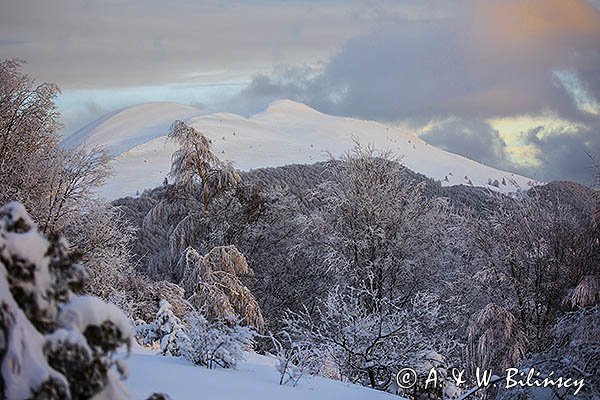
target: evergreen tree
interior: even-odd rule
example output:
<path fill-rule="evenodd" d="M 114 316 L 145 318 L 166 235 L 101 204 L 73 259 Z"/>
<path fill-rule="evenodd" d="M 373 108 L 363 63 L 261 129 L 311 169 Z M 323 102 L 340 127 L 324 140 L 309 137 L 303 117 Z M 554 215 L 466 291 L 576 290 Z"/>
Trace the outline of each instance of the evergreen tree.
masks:
<path fill-rule="evenodd" d="M 4 398 L 17 399 L 52 399 L 125 398 L 127 393 L 119 378 L 125 377 L 125 366 L 115 353 L 124 345 L 128 350 L 131 340 L 131 327 L 129 321 L 117 307 L 93 296 L 77 295 L 73 292 L 83 286 L 84 272 L 68 254 L 68 246 L 65 240 L 56 236 L 44 237 L 20 203 L 11 203 L 0 210 L 0 350 L 1 362 L 0 389 Z"/>

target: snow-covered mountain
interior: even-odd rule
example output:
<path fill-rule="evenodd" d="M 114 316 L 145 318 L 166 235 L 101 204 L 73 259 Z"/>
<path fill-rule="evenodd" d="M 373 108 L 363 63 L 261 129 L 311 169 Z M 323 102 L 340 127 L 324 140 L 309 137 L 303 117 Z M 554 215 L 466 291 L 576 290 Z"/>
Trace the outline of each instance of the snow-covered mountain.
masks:
<path fill-rule="evenodd" d="M 201 111 L 195 108 L 177 103 L 169 102 L 157 102 L 137 105 L 110 113 L 92 122 L 62 141 L 62 145 L 69 148 L 77 146 L 85 142 L 90 147 L 98 146 L 110 148 L 113 154 L 120 154 L 132 148 L 156 137 L 164 135 L 169 129 L 171 123 L 176 119 L 186 120 L 191 117 L 200 115 Z"/>
<path fill-rule="evenodd" d="M 214 151 L 223 159 L 231 160 L 238 168 L 243 170 L 296 163 L 311 163 L 328 159 L 330 154 L 337 156 L 351 148 L 355 141 L 365 144 L 371 144 L 379 149 L 388 149 L 403 157 L 403 163 L 410 169 L 440 181 L 445 185 L 472 184 L 506 192 L 529 188 L 534 183 L 531 179 L 490 167 L 430 145 L 418 137 L 401 129 L 378 122 L 326 115 L 303 104 L 288 100 L 279 100 L 274 102 L 263 112 L 247 118 L 229 113 L 203 114 L 201 110 L 175 103 L 150 103 L 135 106 L 109 114 L 90 124 L 63 141 L 63 145 L 71 147 L 83 144 L 90 146 L 107 146 L 116 157 L 113 163 L 114 175 L 101 191 L 101 195 L 109 199 L 130 195 L 158 185 L 163 181 L 170 168 L 170 158 L 176 146 L 166 140 L 169 125 L 176 119 L 181 119 L 202 132 L 212 140 Z M 499 186 L 489 185 L 495 182 Z"/>

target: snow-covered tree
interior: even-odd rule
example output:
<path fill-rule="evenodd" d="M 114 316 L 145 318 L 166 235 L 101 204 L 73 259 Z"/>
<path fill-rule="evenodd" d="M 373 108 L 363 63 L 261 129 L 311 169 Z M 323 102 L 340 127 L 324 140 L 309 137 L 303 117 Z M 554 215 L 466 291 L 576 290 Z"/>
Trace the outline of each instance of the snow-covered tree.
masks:
<path fill-rule="evenodd" d="M 110 174 L 109 162 L 110 158 L 104 150 L 96 148 L 92 149 L 83 149 L 65 150 L 61 148 L 56 148 L 50 166 L 45 172 L 47 192 L 44 200 L 46 204 L 42 204 L 44 216 L 40 223 L 40 227 L 44 233 L 59 231 L 75 221 L 90 208 L 97 206 L 93 201 L 93 190 L 101 186 Z"/>
<path fill-rule="evenodd" d="M 475 245 L 470 252 L 470 259 L 464 267 L 466 287 L 458 281 L 458 288 L 462 287 L 462 295 L 456 298 L 465 304 L 465 314 L 471 316 L 467 331 L 468 346 L 466 365 L 500 371 L 507 367 L 527 368 L 540 362 L 547 366 L 546 370 L 558 370 L 573 362 L 581 370 L 586 370 L 586 363 L 580 359 L 591 356 L 597 343 L 571 347 L 568 340 L 556 335 L 557 326 L 566 316 L 596 306 L 599 302 L 597 277 L 600 272 L 600 245 L 597 227 L 593 223 L 594 204 L 589 202 L 598 195 L 589 189 L 581 196 L 571 184 L 557 187 L 563 192 L 552 190 L 552 184 L 510 197 L 490 193 L 490 202 L 475 219 L 464 219 L 471 232 L 470 238 Z M 504 391 L 501 398 L 516 398 L 522 394 L 511 391 Z M 522 398 L 535 398 L 534 393 L 529 393 Z"/>
<path fill-rule="evenodd" d="M 540 379 L 547 377 L 552 372 L 550 378 L 563 377 L 568 377 L 574 380 L 583 380 L 583 384 L 576 396 L 572 395 L 577 386 L 569 388 L 554 386 L 545 388 L 527 387 L 519 387 L 500 391 L 498 400 L 521 399 L 525 400 L 546 399 L 600 399 L 600 377 L 598 373 L 600 369 L 600 306 L 596 306 L 583 307 L 567 313 L 560 317 L 552 329 L 552 343 L 547 347 L 538 353 L 531 354 L 519 365 L 520 369 L 525 370 L 532 367 L 543 374 Z"/>
<path fill-rule="evenodd" d="M 115 209 L 94 198 L 94 190 L 101 185 L 109 175 L 108 156 L 102 149 L 65 149 L 59 146 L 59 137 L 57 131 L 60 126 L 54 100 L 59 91 L 56 85 L 45 83 L 38 85 L 22 71 L 22 62 L 13 60 L 0 62 L 0 200 L 0 204 L 9 201 L 18 201 L 24 204 L 42 232 L 48 234 L 61 233 L 71 242 L 70 251 L 82 254 L 81 262 L 88 270 L 90 277 L 86 282 L 86 291 L 127 308 L 129 314 L 133 314 L 135 299 L 128 287 L 132 286 L 129 281 L 138 279 L 131 263 L 130 244 L 132 240 L 132 231 L 127 225 L 120 222 L 119 215 Z"/>
<path fill-rule="evenodd" d="M 134 280 L 140 278 L 131 261 L 131 249 L 134 231 L 128 223 L 120 223 L 120 213 L 115 207 L 90 202 L 92 206 L 80 217 L 77 224 L 71 224 L 63 230 L 72 238 L 70 242 L 72 250 L 81 254 L 80 263 L 86 268 L 88 275 L 84 290 L 88 293 L 98 296 L 117 305 L 131 315 L 136 313 L 136 302 L 140 300 L 136 290 L 132 290 L 135 285 Z"/>
<path fill-rule="evenodd" d="M 178 357 L 182 355 L 189 341 L 185 325 L 178 317 L 174 315 L 169 302 L 165 300 L 161 300 L 160 307 L 156 316 L 156 320 L 151 324 L 147 325 L 143 325 L 136 327 L 136 332 L 142 339 L 144 344 L 150 344 L 155 341 L 158 341 L 162 355 Z"/>
<path fill-rule="evenodd" d="M 281 331 L 276 337 L 271 333 L 268 335 L 272 343 L 274 354 L 278 361 L 276 368 L 280 375 L 279 385 L 285 385 L 290 384 L 295 387 L 305 374 L 318 374 L 320 371 L 323 375 L 327 375 L 327 364 L 323 361 L 321 353 L 309 341 L 303 340 L 294 340 L 287 331 Z M 339 379 L 339 374 L 334 377 Z"/>
<path fill-rule="evenodd" d="M 185 298 L 185 292 L 183 288 L 177 285 L 167 281 L 160 281 L 156 282 L 151 282 L 149 293 L 154 295 L 154 302 L 157 306 L 155 313 L 155 316 L 160 306 L 161 300 L 165 300 L 171 305 L 171 309 L 174 315 L 181 319 L 183 319 L 187 313 L 193 311 L 193 307 Z"/>
<path fill-rule="evenodd" d="M 512 365 L 528 351 L 536 352 L 548 346 L 551 339 L 550 330 L 564 308 L 563 304 L 569 291 L 577 282 L 586 262 L 579 258 L 582 248 L 580 223 L 569 208 L 556 202 L 534 197 L 533 193 L 515 200 L 501 196 L 494 209 L 476 222 L 473 231 L 477 249 L 476 270 L 471 277 L 481 290 L 485 303 L 493 303 L 486 307 L 472 321 L 473 327 L 470 331 L 470 343 L 479 343 L 472 350 L 477 349 L 477 354 L 471 352 L 474 362 L 489 361 L 493 359 L 501 364 L 492 363 L 478 366 L 500 368 L 508 363 Z M 501 361 L 490 355 L 505 347 L 512 350 L 503 353 Z M 477 332 L 481 334 L 479 338 L 472 336 Z"/>
<path fill-rule="evenodd" d="M 139 323 L 135 329 L 135 336 L 142 345 L 153 347 L 158 345 L 163 355 L 176 356 L 183 356 L 194 364 L 212 368 L 219 366 L 223 368 L 235 368 L 237 362 L 244 359 L 244 352 L 252 348 L 256 332 L 248 326 L 243 326 L 233 317 L 213 319 L 209 321 L 199 312 L 194 310 L 186 314 L 184 322 L 173 313 L 171 305 L 167 301 L 162 300 L 155 320 L 150 323 Z"/>
<path fill-rule="evenodd" d="M 189 301 L 203 313 L 210 321 L 217 320 L 240 320 L 243 324 L 251 326 L 261 332 L 264 328 L 264 320 L 259 306 L 251 291 L 242 283 L 242 278 L 252 276 L 252 272 L 243 254 L 239 252 L 235 246 L 221 246 L 213 248 L 206 256 L 201 256 L 192 248 L 188 248 L 182 255 L 180 263 L 183 273 L 182 287 L 190 294 Z"/>
<path fill-rule="evenodd" d="M 204 212 L 207 216 L 209 205 L 214 198 L 226 190 L 240 183 L 240 176 L 231 164 L 222 161 L 212 153 L 210 140 L 200 132 L 181 121 L 175 121 L 172 125 L 168 137 L 178 143 L 180 147 L 173 155 L 170 175 L 174 180 L 176 186 L 184 188 L 189 193 L 195 193 L 198 189 L 201 194 L 201 200 Z"/>
<path fill-rule="evenodd" d="M 176 266 L 182 251 L 191 246 L 198 248 L 199 244 L 203 243 L 208 235 L 208 229 L 205 216 L 202 210 L 202 203 L 191 197 L 181 197 L 178 190 L 171 187 L 167 187 L 163 196 L 153 201 L 145 214 L 141 217 L 140 232 L 138 239 L 138 254 L 145 254 L 148 274 L 156 280 L 163 279 L 178 283 L 181 279 L 181 274 Z"/>
<path fill-rule="evenodd" d="M 476 316 L 469 326 L 468 331 L 469 345 L 468 349 L 473 371 L 477 367 L 484 368 L 495 367 L 502 370 L 516 366 L 524 358 L 527 348 L 527 338 L 518 320 L 507 310 L 493 303 L 488 303 Z"/>
<path fill-rule="evenodd" d="M 335 276 L 336 284 L 364 287 L 366 283 L 371 284 L 377 298 L 389 298 L 406 297 L 406 302 L 441 271 L 444 234 L 448 224 L 448 207 L 444 199 L 428 197 L 424 191 L 425 185 L 409 178 L 399 160 L 389 153 L 358 145 L 350 152 L 345 154 L 340 161 L 332 161 L 329 166 L 332 170 L 328 181 L 320 186 L 314 194 L 313 201 L 320 206 L 307 225 L 306 236 L 311 243 L 304 243 L 305 251 L 317 252 L 314 257 L 319 260 L 323 272 L 329 271 Z"/>
<path fill-rule="evenodd" d="M 0 384 L 1 397 L 12 399 L 101 399 L 126 398 L 127 394 L 120 380 L 126 373 L 125 364 L 116 356 L 117 349 L 124 347 L 129 348 L 131 337 L 131 326 L 129 321 L 115 305 L 109 304 L 96 297 L 75 295 L 72 291 L 82 287 L 84 272 L 68 254 L 68 244 L 58 236 L 44 237 L 20 203 L 11 203 L 0 210 L 0 361 L 1 365 Z"/>
<path fill-rule="evenodd" d="M 585 275 L 580 281 L 574 289 L 570 292 L 565 300 L 572 307 L 585 307 L 600 304 L 600 275 Z"/>
<path fill-rule="evenodd" d="M 23 60 L 5 60 L 0 62 L 0 204 L 13 200 L 21 201 L 32 211 L 42 211 L 42 204 L 46 196 L 46 176 L 47 168 L 51 168 L 53 156 L 58 145 L 59 138 L 57 133 L 60 126 L 54 100 L 60 91 L 56 85 L 49 83 L 36 84 L 34 80 L 23 72 Z"/>
<path fill-rule="evenodd" d="M 162 355 L 181 356 L 188 342 L 188 338 L 186 333 L 185 326 L 179 318 L 174 315 L 168 302 L 162 301 L 155 323 L 157 333 L 159 338 Z"/>
<path fill-rule="evenodd" d="M 208 321 L 201 313 L 195 312 L 189 315 L 187 319 L 188 329 L 187 334 L 189 339 L 188 343 L 183 352 L 184 356 L 190 361 L 195 364 L 205 366 L 211 369 L 218 366 L 224 368 L 235 368 L 238 362 L 245 360 L 245 351 L 250 350 L 256 333 L 249 327 L 240 325 L 239 321 L 219 319 Z"/>
<path fill-rule="evenodd" d="M 36 84 L 22 69 L 23 62 L 18 60 L 8 60 L 0 62 L 0 203 L 17 200 L 26 206 L 30 214 L 44 233 L 60 232 L 64 227 L 77 222 L 77 218 L 88 208 L 93 189 L 101 185 L 109 175 L 108 156 L 100 149 L 83 149 L 67 150 L 60 147 L 58 131 L 60 127 L 59 117 L 54 100 L 60 91 L 56 85 L 48 83 Z"/>
<path fill-rule="evenodd" d="M 442 323 L 445 316 L 441 315 L 436 300 L 427 295 L 418 294 L 412 301 L 410 307 L 402 306 L 402 299 L 380 298 L 378 293 L 368 285 L 366 288 L 337 288 L 329 294 L 317 311 L 315 318 L 308 312 L 289 314 L 286 322 L 287 330 L 297 343 L 306 342 L 319 353 L 321 360 L 334 363 L 340 377 L 352 382 L 382 390 L 390 390 L 393 386 L 395 375 L 403 366 L 414 365 L 414 358 L 422 351 L 438 350 L 444 353 L 450 353 L 455 345 L 450 334 L 443 336 L 436 335 L 435 329 Z"/>
<path fill-rule="evenodd" d="M 163 186 L 162 196 L 152 201 L 152 205 L 142 217 L 139 241 L 139 246 L 144 248 L 149 274 L 156 279 L 166 279 L 176 283 L 182 279 L 176 265 L 183 251 L 190 247 L 196 248 L 203 254 L 212 248 L 210 240 L 212 230 L 209 209 L 216 201 L 237 187 L 241 181 L 240 176 L 230 163 L 222 161 L 211 151 L 210 141 L 202 133 L 180 121 L 174 121 L 168 137 L 179 144 L 179 149 L 173 154 L 170 174 L 174 184 Z"/>

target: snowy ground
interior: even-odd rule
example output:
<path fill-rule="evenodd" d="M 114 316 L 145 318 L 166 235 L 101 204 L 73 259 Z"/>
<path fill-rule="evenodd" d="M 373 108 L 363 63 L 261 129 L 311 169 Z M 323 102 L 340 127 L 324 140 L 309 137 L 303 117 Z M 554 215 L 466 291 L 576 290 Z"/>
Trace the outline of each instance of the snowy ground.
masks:
<path fill-rule="evenodd" d="M 159 185 L 169 172 L 171 155 L 176 148 L 174 144 L 167 142 L 165 136 L 172 121 L 178 118 L 195 127 L 212 140 L 214 151 L 221 159 L 233 161 L 236 167 L 243 170 L 296 163 L 309 164 L 328 159 L 330 153 L 336 156 L 351 148 L 356 140 L 363 144 L 372 144 L 379 149 L 388 149 L 403 157 L 403 163 L 412 170 L 441 181 L 443 185 L 471 184 L 505 192 L 515 192 L 518 188 L 527 189 L 534 183 L 531 179 L 489 167 L 466 158 L 434 147 L 409 132 L 377 122 L 325 115 L 303 104 L 287 100 L 277 100 L 263 112 L 247 118 L 230 113 L 218 113 L 205 115 L 199 110 L 173 103 L 153 103 L 138 105 L 104 117 L 64 140 L 63 144 L 70 147 L 85 143 L 91 146 L 108 146 L 117 157 L 113 162 L 114 175 L 101 190 L 101 195 L 108 199 L 131 195 Z M 490 182 L 498 181 L 499 187 L 489 186 Z"/>
<path fill-rule="evenodd" d="M 130 357 L 128 364 L 130 373 L 126 383 L 134 400 L 146 399 L 153 392 L 167 393 L 175 400 L 195 400 L 199 399 L 222 400 L 246 400 L 251 399 L 274 400 L 330 400 L 334 399 L 355 400 L 401 400 L 399 397 L 364 387 L 323 378 L 310 376 L 304 377 L 296 387 L 278 385 L 279 375 L 275 368 L 275 359 L 248 352 L 248 360 L 238 365 L 237 370 L 209 369 L 192 365 L 182 358 L 168 357 L 137 352 Z"/>

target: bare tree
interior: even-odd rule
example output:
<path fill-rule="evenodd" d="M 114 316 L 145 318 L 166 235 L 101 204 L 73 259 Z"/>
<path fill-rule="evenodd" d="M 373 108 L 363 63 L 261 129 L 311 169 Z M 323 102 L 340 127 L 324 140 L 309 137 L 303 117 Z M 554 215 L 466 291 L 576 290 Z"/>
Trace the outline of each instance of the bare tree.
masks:
<path fill-rule="evenodd" d="M 455 344 L 450 334 L 438 334 L 437 329 L 446 317 L 440 311 L 437 299 L 427 294 L 417 294 L 411 301 L 409 306 L 398 306 L 403 303 L 403 299 L 380 298 L 378 293 L 369 285 L 363 288 L 346 288 L 336 287 L 319 306 L 314 316 L 308 310 L 298 313 L 288 313 L 286 320 L 286 328 L 298 347 L 312 347 L 319 355 L 320 367 L 325 368 L 329 362 L 334 365 L 340 377 L 359 384 L 381 390 L 392 390 L 395 375 L 403 366 L 416 364 L 415 360 L 422 352 L 439 350 L 448 353 Z"/>
<path fill-rule="evenodd" d="M 438 273 L 442 257 L 435 257 L 443 253 L 443 240 L 448 221 L 449 209 L 445 200 L 427 197 L 424 192 L 424 185 L 409 178 L 398 158 L 389 153 L 358 145 L 352 151 L 345 154 L 339 162 L 334 160 L 330 164 L 332 179 L 319 187 L 312 200 L 320 205 L 319 212 L 314 214 L 307 229 L 306 237 L 315 239 L 308 251 L 317 251 L 324 270 L 333 271 L 342 280 L 336 283 L 362 287 L 366 284 L 372 285 L 377 298 L 404 298 L 407 304 L 413 295 Z"/>
<path fill-rule="evenodd" d="M 44 233 L 50 233 L 58 231 L 67 224 L 68 217 L 78 215 L 87 208 L 86 204 L 93 195 L 93 190 L 103 184 L 109 174 L 108 157 L 101 149 L 83 150 L 85 149 L 67 150 L 60 148 L 58 132 L 60 128 L 59 117 L 54 100 L 60 91 L 55 84 L 45 83 L 38 84 L 22 71 L 23 62 L 19 60 L 5 60 L 0 63 L 0 201 L 20 201 L 26 205 Z"/>
<path fill-rule="evenodd" d="M 56 85 L 48 83 L 36 85 L 34 80 L 23 72 L 22 67 L 24 62 L 20 60 L 6 60 L 0 62 L 0 201 L 4 202 L 13 200 L 22 201 L 36 218 L 41 206 L 38 199 L 45 198 L 46 181 L 46 170 L 52 166 L 52 160 L 59 141 L 57 132 L 60 126 L 54 100 L 59 91 Z"/>
<path fill-rule="evenodd" d="M 142 302 L 143 293 L 136 290 L 137 286 L 143 284 L 147 286 L 152 283 L 135 270 L 132 260 L 131 248 L 133 240 L 134 230 L 127 222 L 118 223 L 122 218 L 118 209 L 109 205 L 90 202 L 88 209 L 80 215 L 76 224 L 70 224 L 64 228 L 64 232 L 71 238 L 70 243 L 71 251 L 81 254 L 81 264 L 86 268 L 88 275 L 84 290 L 117 305 L 131 317 L 139 317 L 138 309 Z"/>
<path fill-rule="evenodd" d="M 101 149 L 93 149 L 89 150 L 79 149 L 67 151 L 62 149 L 57 149 L 53 161 L 53 168 L 49 169 L 46 175 L 48 188 L 47 199 L 47 205 L 44 209 L 47 216 L 41 223 L 42 232 L 51 232 L 60 229 L 65 218 L 70 215 L 77 214 L 86 209 L 86 203 L 90 203 L 93 196 L 93 189 L 100 187 L 111 173 L 108 163 L 110 159 L 107 153 Z"/>
<path fill-rule="evenodd" d="M 0 169 L 2 169 L 14 159 L 27 159 L 33 154 L 48 146 L 52 147 L 58 140 L 56 133 L 60 126 L 54 100 L 60 90 L 55 84 L 47 83 L 36 85 L 34 80 L 22 72 L 23 60 L 5 60 L 0 62 Z"/>
<path fill-rule="evenodd" d="M 478 220 L 472 232 L 478 249 L 476 265 L 473 275 L 474 283 L 482 289 L 481 293 L 487 306 L 472 320 L 469 335 L 471 358 L 474 362 L 486 362 L 481 367 L 502 368 L 523 358 L 526 352 L 537 352 L 547 347 L 551 340 L 550 331 L 557 318 L 564 310 L 564 304 L 570 289 L 577 283 L 579 273 L 576 267 L 580 264 L 577 258 L 580 253 L 580 226 L 568 207 L 538 198 L 531 194 L 515 200 L 498 194 L 497 208 L 490 211 L 488 215 Z M 507 349 L 501 360 L 497 357 L 500 348 Z"/>

